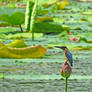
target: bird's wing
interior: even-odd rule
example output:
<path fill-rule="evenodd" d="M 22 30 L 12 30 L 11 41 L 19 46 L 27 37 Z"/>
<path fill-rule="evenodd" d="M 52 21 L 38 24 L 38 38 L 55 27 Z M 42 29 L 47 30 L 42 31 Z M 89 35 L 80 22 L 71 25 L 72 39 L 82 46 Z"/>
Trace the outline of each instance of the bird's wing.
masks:
<path fill-rule="evenodd" d="M 73 60 L 72 55 L 68 50 L 65 54 L 68 59 L 70 63 L 73 63 Z"/>

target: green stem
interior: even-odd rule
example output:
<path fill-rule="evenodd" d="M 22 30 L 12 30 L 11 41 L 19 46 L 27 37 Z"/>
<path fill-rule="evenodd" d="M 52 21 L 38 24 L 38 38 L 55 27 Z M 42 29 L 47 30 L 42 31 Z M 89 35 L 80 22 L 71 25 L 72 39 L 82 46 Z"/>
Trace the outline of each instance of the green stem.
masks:
<path fill-rule="evenodd" d="M 32 40 L 34 40 L 34 25 L 36 20 L 37 12 L 37 1 L 35 0 L 35 3 L 32 11 L 31 22 L 31 29 L 30 27 L 32 34 Z"/>
<path fill-rule="evenodd" d="M 65 92 L 67 92 L 67 84 L 68 78 L 66 76 L 65 85 Z"/>
<path fill-rule="evenodd" d="M 23 32 L 23 30 L 21 24 L 19 25 L 21 32 Z"/>
<path fill-rule="evenodd" d="M 32 40 L 34 40 L 34 32 L 32 32 Z"/>
<path fill-rule="evenodd" d="M 3 81 L 5 77 L 4 71 L 3 74 Z"/>
<path fill-rule="evenodd" d="M 30 23 L 32 11 L 34 4 L 35 3 L 31 0 L 27 0 L 27 4 L 25 16 L 25 28 L 28 33 L 30 30 Z"/>

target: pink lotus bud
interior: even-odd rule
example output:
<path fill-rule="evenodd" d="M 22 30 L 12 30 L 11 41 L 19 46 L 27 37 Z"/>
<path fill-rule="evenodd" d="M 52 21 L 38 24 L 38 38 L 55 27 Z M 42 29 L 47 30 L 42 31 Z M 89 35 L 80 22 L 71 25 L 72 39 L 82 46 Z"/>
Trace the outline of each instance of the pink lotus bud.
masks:
<path fill-rule="evenodd" d="M 66 78 L 70 77 L 71 72 L 72 72 L 71 68 L 67 62 L 65 62 L 62 66 L 62 68 L 61 75 Z"/>

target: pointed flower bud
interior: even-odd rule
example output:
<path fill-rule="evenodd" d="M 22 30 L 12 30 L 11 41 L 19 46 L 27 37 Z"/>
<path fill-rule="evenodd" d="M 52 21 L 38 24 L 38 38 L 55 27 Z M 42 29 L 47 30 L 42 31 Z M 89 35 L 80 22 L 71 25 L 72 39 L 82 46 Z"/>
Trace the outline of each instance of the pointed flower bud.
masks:
<path fill-rule="evenodd" d="M 62 68 L 61 75 L 66 78 L 70 77 L 70 75 L 72 71 L 70 66 L 66 61 L 62 66 Z"/>

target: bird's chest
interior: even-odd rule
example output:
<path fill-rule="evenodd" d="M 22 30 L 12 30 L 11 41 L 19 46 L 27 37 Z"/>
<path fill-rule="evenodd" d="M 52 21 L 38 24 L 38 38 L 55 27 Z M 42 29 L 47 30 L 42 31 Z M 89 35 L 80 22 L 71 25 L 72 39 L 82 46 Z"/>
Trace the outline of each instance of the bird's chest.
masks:
<path fill-rule="evenodd" d="M 64 55 L 66 60 L 68 60 L 65 54 L 66 52 L 66 50 L 64 50 Z"/>

